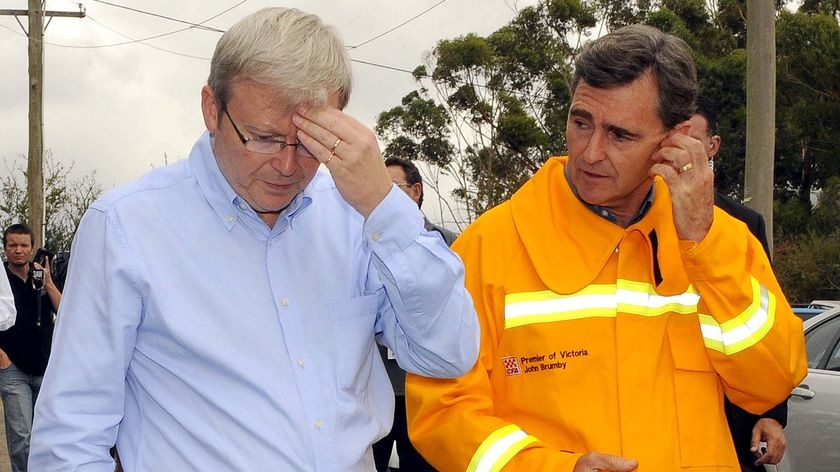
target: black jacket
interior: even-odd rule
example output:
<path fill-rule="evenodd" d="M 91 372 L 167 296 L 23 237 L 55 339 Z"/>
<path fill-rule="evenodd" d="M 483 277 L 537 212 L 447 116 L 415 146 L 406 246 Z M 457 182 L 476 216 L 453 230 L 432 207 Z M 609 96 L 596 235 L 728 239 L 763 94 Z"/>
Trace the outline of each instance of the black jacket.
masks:
<path fill-rule="evenodd" d="M 747 472 L 764 472 L 764 466 L 754 466 L 756 458 L 750 449 L 752 430 L 757 421 L 762 418 L 772 418 L 778 421 L 782 426 L 786 426 L 787 414 L 787 400 L 769 410 L 762 415 L 755 415 L 746 411 L 735 405 L 725 398 L 725 411 L 742 471 Z M 750 231 L 761 243 L 768 257 L 771 258 L 766 233 L 765 222 L 761 214 L 724 195 L 715 193 L 715 205 L 734 217 L 744 222 Z"/>

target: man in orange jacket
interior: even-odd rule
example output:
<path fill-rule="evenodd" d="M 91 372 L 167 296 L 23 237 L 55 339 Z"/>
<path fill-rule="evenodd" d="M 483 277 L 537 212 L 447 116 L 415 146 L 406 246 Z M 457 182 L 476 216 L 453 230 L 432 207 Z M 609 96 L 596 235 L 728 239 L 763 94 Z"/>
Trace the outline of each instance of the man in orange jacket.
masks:
<path fill-rule="evenodd" d="M 714 206 L 713 176 L 703 145 L 689 134 L 697 93 L 696 73 L 690 49 L 682 40 L 649 27 L 636 25 L 619 29 L 589 44 L 577 58 L 567 130 L 569 157 L 552 158 L 507 202 L 489 211 L 470 226 L 453 246 L 465 261 L 466 279 L 482 324 L 481 355 L 471 371 L 458 379 L 442 380 L 408 376 L 407 399 L 410 435 L 417 449 L 440 471 L 677 471 L 736 471 L 738 464 L 724 415 L 723 394 L 748 411 L 762 412 L 782 401 L 807 372 L 801 321 L 792 313 L 761 246 L 744 225 Z"/>

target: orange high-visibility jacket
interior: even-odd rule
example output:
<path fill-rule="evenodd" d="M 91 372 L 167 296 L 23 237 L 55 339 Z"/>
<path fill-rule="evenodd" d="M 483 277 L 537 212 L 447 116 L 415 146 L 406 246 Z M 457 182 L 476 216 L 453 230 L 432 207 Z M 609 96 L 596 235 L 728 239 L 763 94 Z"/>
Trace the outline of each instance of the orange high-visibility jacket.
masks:
<path fill-rule="evenodd" d="M 480 357 L 471 371 L 458 379 L 430 379 L 410 375 L 406 391 L 411 436 L 419 451 L 440 471 L 571 471 L 582 453 L 596 451 L 637 459 L 640 472 L 666 472 L 690 468 L 692 472 L 739 470 L 723 410 L 723 394 L 750 412 L 762 412 L 781 402 L 807 373 L 802 325 L 785 300 L 760 243 L 752 237 L 744 225 L 716 208 L 709 235 L 699 243 L 677 240 L 668 186 L 657 177 L 652 205 L 641 221 L 623 229 L 585 207 L 574 195 L 564 176 L 565 158 L 553 158 L 507 202 L 491 210 L 469 227 L 453 246 L 466 264 L 466 281 L 481 321 L 482 335 Z"/>

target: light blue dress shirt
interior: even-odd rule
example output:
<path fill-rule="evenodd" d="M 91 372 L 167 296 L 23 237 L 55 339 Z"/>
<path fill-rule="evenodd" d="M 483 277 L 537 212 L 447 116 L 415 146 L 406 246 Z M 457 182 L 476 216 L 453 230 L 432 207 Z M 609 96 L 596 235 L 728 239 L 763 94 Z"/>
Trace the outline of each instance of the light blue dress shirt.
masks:
<path fill-rule="evenodd" d="M 394 397 L 374 341 L 392 349 L 404 369 L 428 376 L 459 376 L 471 368 L 478 353 L 479 329 L 471 300 L 463 285 L 463 265 L 436 233 L 425 232 L 418 207 L 396 186 L 366 220 L 340 197 L 329 174 L 321 171 L 281 214 L 273 228 L 269 228 L 225 180 L 213 156 L 210 137 L 205 133 L 186 160 L 151 172 L 135 183 L 110 192 L 88 209 L 76 235 L 50 361 L 37 404 L 31 442 L 30 471 L 114 471 L 108 450 L 116 441 L 125 471 L 374 471 L 370 445 L 390 431 Z"/>

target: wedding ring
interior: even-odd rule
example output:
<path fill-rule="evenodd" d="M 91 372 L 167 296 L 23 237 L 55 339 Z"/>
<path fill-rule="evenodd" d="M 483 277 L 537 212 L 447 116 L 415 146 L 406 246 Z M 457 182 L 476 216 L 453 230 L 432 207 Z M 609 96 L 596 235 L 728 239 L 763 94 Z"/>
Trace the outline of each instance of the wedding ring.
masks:
<path fill-rule="evenodd" d="M 335 156 L 335 152 L 333 150 L 330 155 L 326 161 L 324 161 L 324 165 L 328 164 Z"/>
<path fill-rule="evenodd" d="M 331 148 L 331 151 L 334 156 L 335 152 L 335 151 L 337 147 L 342 141 L 341 137 L 340 139 L 339 137 Z"/>
<path fill-rule="evenodd" d="M 683 173 L 690 171 L 693 167 L 693 163 L 690 162 L 680 167 L 679 172 L 680 174 Z"/>

